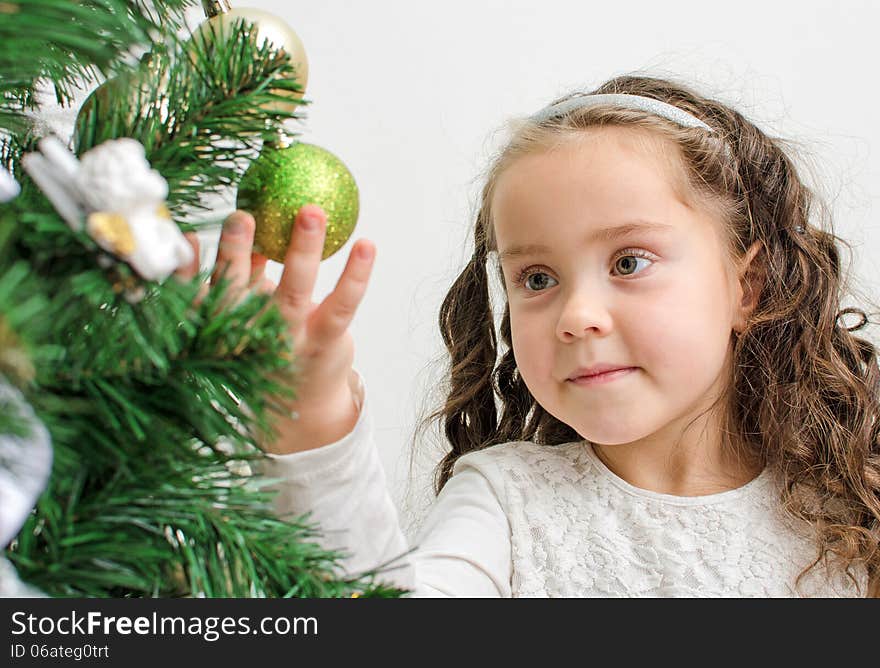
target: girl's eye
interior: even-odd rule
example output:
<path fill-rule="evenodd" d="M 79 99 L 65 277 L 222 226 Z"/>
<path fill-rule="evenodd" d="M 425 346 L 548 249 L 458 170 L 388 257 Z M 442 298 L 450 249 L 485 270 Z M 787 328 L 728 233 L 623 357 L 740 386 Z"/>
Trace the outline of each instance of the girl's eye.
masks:
<path fill-rule="evenodd" d="M 525 268 L 520 273 L 515 282 L 517 286 L 525 286 L 527 291 L 538 292 L 547 287 L 546 282 L 547 278 L 551 281 L 555 280 L 546 273 L 538 271 L 532 271 L 531 268 Z M 539 280 L 537 286 L 528 287 L 528 282 L 535 277 L 543 277 L 544 280 Z"/>
<path fill-rule="evenodd" d="M 612 263 L 615 274 L 622 276 L 631 276 L 641 271 L 654 262 L 651 255 L 639 249 L 626 249 L 618 254 Z M 547 281 L 556 281 L 546 273 L 538 270 L 534 267 L 526 267 L 521 270 L 516 278 L 514 283 L 516 287 L 523 287 L 529 292 L 538 292 L 549 287 Z M 536 277 L 541 277 L 537 284 L 529 282 Z"/>
<path fill-rule="evenodd" d="M 643 267 L 654 262 L 646 253 L 637 249 L 627 249 L 619 254 L 615 259 L 613 263 L 614 268 L 620 275 L 625 276 L 632 275 L 640 271 L 640 261 L 646 263 Z"/>

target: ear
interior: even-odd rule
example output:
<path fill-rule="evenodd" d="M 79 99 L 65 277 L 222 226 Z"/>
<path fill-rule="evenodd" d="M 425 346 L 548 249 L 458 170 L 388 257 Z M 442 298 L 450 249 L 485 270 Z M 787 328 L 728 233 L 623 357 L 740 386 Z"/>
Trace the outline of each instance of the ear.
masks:
<path fill-rule="evenodd" d="M 743 330 L 751 314 L 757 305 L 764 283 L 765 278 L 764 263 L 760 258 L 756 259 L 763 247 L 762 241 L 755 241 L 750 247 L 739 263 L 737 277 L 738 281 L 737 302 L 733 328 L 739 333 Z"/>

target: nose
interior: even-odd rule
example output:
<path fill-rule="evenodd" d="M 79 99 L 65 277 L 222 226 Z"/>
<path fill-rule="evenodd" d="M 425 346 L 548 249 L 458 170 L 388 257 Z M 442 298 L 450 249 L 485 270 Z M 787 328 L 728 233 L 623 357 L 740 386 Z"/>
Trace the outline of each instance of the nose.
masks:
<path fill-rule="evenodd" d="M 557 335 L 561 341 L 569 341 L 581 338 L 591 332 L 598 336 L 605 336 L 612 330 L 613 320 L 605 297 L 600 289 L 587 287 L 580 288 L 568 295 L 563 303 L 556 330 Z"/>

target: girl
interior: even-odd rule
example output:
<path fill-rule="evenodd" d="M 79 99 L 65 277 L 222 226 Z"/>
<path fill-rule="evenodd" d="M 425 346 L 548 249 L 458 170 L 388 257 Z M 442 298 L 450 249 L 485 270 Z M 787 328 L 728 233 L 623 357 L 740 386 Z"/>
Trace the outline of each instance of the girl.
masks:
<path fill-rule="evenodd" d="M 323 244 L 324 213 L 312 205 L 300 210 L 276 296 L 291 325 L 300 368 L 297 389 L 302 398 L 281 422 L 263 474 L 278 480 L 277 512 L 313 515 L 330 546 L 344 551 L 350 573 L 391 563 L 385 577 L 419 596 L 876 596 L 880 562 L 880 382 L 876 347 L 851 333 L 868 322 L 863 312 L 838 308 L 842 281 L 836 237 L 810 222 L 812 198 L 778 140 L 769 138 L 739 113 L 684 86 L 657 78 L 622 76 L 589 93 L 565 97 L 520 123 L 489 171 L 474 231 L 474 254 L 447 295 L 440 312 L 440 327 L 451 358 L 448 398 L 439 412 L 450 448 L 436 470 L 436 499 L 409 553 L 372 439 L 368 396 L 352 367 L 353 347 L 347 328 L 366 289 L 375 249 L 368 240 L 356 242 L 337 287 L 320 306 L 310 302 Z M 226 222 L 217 259 L 241 288 L 261 282 L 265 259 L 250 256 L 254 219 L 238 211 Z M 499 334 L 494 325 L 488 287 L 489 270 L 498 271 L 506 302 Z M 859 326 L 848 328 L 841 315 L 859 313 Z"/>

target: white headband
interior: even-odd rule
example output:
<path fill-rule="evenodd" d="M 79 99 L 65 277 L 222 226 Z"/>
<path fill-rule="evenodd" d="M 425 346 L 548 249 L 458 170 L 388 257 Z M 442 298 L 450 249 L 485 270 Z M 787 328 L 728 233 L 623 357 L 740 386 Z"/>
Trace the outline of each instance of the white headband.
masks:
<path fill-rule="evenodd" d="M 715 132 L 710 126 L 690 114 L 675 106 L 655 99 L 637 95 L 627 94 L 579 94 L 548 106 L 529 117 L 539 123 L 554 117 L 561 116 L 575 109 L 604 105 L 609 105 L 643 111 L 666 118 L 684 127 L 699 127 L 711 132 Z"/>

